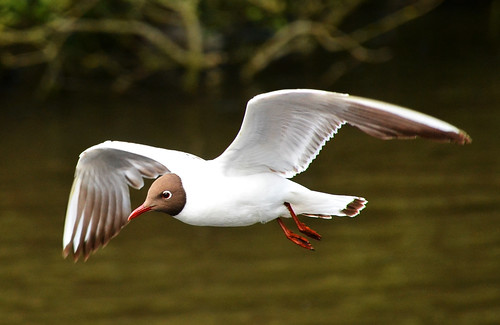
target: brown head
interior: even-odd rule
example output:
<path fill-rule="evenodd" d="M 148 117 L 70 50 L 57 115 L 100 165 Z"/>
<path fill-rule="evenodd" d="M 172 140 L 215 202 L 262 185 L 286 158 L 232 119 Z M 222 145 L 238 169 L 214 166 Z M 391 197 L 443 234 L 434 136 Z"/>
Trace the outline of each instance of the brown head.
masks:
<path fill-rule="evenodd" d="M 128 218 L 130 220 L 150 210 L 163 212 L 173 216 L 179 214 L 183 209 L 186 203 L 186 194 L 182 185 L 182 182 L 179 176 L 173 173 L 169 173 L 161 176 L 153 182 L 148 192 L 147 197 L 144 203 L 132 212 Z"/>

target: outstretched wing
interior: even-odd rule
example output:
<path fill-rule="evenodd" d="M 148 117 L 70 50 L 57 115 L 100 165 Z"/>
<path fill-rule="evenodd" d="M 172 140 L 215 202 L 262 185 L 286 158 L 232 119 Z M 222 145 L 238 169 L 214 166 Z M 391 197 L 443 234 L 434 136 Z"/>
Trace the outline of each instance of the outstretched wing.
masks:
<path fill-rule="evenodd" d="M 170 171 L 165 165 L 165 161 L 172 161 L 172 165 L 179 164 L 188 157 L 195 157 L 188 154 L 176 151 L 123 142 L 108 141 L 85 150 L 81 155 L 76 168 L 75 176 L 68 204 L 64 229 L 63 242 L 63 253 L 66 257 L 72 253 L 76 261 L 82 254 L 86 259 L 91 253 L 107 243 L 111 238 L 118 234 L 121 229 L 127 222 L 127 218 L 131 211 L 128 185 L 139 190 L 144 184 L 143 178 L 154 178 Z"/>
<path fill-rule="evenodd" d="M 272 171 L 287 177 L 291 177 L 305 170 L 318 154 L 322 147 L 338 130 L 343 124 L 348 123 L 375 137 L 383 139 L 420 137 L 463 144 L 471 141 L 470 137 L 463 131 L 443 121 L 415 111 L 379 101 L 325 91 L 302 89 L 276 91 L 259 95 L 249 101 L 240 131 L 229 147 L 216 160 L 224 165 L 228 174 L 246 174 Z"/>

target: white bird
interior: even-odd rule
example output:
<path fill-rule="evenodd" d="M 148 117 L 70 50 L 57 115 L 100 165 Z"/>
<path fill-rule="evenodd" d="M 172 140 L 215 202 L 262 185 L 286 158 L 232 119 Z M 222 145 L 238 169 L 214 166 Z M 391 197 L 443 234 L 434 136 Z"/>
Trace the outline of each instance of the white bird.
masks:
<path fill-rule="evenodd" d="M 63 257 L 72 254 L 76 261 L 82 255 L 86 260 L 92 252 L 105 245 L 133 218 L 151 210 L 164 212 L 187 224 L 201 226 L 245 226 L 277 219 L 287 238 L 302 247 L 313 250 L 312 246 L 307 239 L 290 231 L 282 222 L 281 217 L 292 217 L 301 232 L 310 237 L 319 240 L 321 236 L 298 219 L 297 215 L 329 219 L 333 216 L 356 216 L 368 203 L 363 197 L 326 194 L 310 190 L 290 180 L 293 176 L 306 170 L 326 142 L 346 123 L 358 128 L 368 134 L 381 139 L 420 137 L 462 144 L 470 143 L 471 139 L 465 132 L 445 122 L 418 112 L 379 101 L 319 90 L 298 89 L 276 91 L 258 95 L 249 101 L 240 131 L 229 147 L 217 159 L 205 160 L 189 153 L 118 141 L 107 141 L 87 149 L 80 155 L 68 204 L 63 237 Z M 128 185 L 139 190 L 143 185 L 143 178 L 155 178 L 149 190 L 145 202 L 131 213 Z"/>

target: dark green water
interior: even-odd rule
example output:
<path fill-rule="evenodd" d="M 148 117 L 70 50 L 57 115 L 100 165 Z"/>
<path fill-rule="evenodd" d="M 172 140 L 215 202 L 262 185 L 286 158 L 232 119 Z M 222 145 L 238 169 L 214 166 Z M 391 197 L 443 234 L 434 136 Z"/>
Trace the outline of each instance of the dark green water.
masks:
<path fill-rule="evenodd" d="M 324 237 L 315 245 L 317 252 L 311 253 L 288 242 L 275 222 L 243 228 L 206 228 L 189 226 L 159 214 L 151 214 L 131 223 L 105 248 L 84 263 L 75 264 L 61 257 L 62 232 L 66 203 L 78 154 L 87 147 L 108 139 L 131 141 L 191 152 L 206 158 L 214 158 L 230 143 L 239 128 L 246 101 L 257 92 L 272 90 L 267 88 L 249 91 L 236 90 L 219 97 L 184 99 L 171 95 L 141 93 L 125 98 L 105 98 L 88 95 L 74 95 L 31 106 L 31 101 L 5 96 L 2 100 L 0 186 L 0 323 L 15 324 L 410 324 L 500 324 L 500 215 L 499 211 L 500 163 L 498 148 L 498 129 L 500 125 L 500 88 L 497 57 L 470 50 L 455 57 L 438 58 L 424 62 L 404 57 L 383 65 L 363 67 L 344 79 L 335 90 L 387 100 L 432 114 L 466 130 L 475 141 L 466 147 L 422 141 L 379 141 L 346 126 L 297 181 L 311 188 L 332 193 L 361 195 L 369 200 L 368 208 L 355 219 L 304 220 Z M 133 205 L 141 203 L 145 195 L 143 191 L 133 193 Z M 296 87 L 308 86 L 298 81 Z"/>

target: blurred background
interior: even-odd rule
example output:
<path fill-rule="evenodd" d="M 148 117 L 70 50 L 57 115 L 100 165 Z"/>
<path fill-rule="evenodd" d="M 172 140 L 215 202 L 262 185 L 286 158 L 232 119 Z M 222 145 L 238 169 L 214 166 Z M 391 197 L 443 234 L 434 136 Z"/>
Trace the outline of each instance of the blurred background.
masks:
<path fill-rule="evenodd" d="M 0 197 L 0 324 L 201 324 L 500 324 L 500 214 L 498 210 L 500 177 L 497 129 L 500 125 L 500 80 L 499 75 L 500 1 L 430 0 L 400 1 L 338 0 L 322 1 L 250 0 L 246 1 L 198 0 L 29 1 L 3 0 L 0 6 Z M 326 147 L 306 172 L 293 179 L 307 187 L 326 192 L 364 196 L 370 201 L 366 210 L 356 218 L 337 218 L 331 221 L 308 219 L 307 224 L 324 236 L 312 254 L 287 241 L 276 223 L 240 228 L 191 227 L 164 215 L 153 213 L 129 224 L 111 243 L 84 263 L 61 258 L 61 246 L 65 209 L 78 156 L 84 149 L 106 140 L 129 141 L 190 152 L 207 159 L 216 157 L 227 147 L 239 130 L 246 102 L 255 94 L 283 88 L 317 88 L 384 100 L 436 116 L 467 131 L 473 139 L 472 145 L 460 146 L 424 141 L 380 141 L 346 125 Z M 146 189 L 131 192 L 133 206 L 141 204 L 146 194 Z"/>

